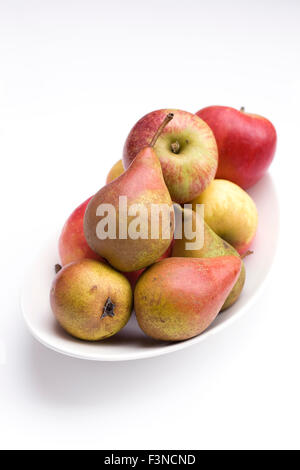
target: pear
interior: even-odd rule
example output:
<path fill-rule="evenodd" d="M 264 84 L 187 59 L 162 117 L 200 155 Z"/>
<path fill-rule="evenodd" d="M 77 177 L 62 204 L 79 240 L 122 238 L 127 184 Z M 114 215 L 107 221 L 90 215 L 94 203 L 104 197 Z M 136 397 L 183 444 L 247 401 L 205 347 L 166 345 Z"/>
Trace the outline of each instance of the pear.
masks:
<path fill-rule="evenodd" d="M 172 241 L 174 229 L 174 211 L 169 193 L 164 181 L 159 160 L 153 149 L 156 141 L 165 126 L 173 118 L 173 114 L 168 114 L 160 126 L 149 145 L 141 150 L 126 172 L 100 190 L 91 200 L 86 209 L 84 219 L 84 231 L 87 242 L 91 249 L 107 260 L 115 268 L 124 272 L 136 271 L 150 265 L 163 255 Z M 113 211 L 108 215 L 112 217 L 102 215 L 104 208 L 115 210 L 115 225 L 113 225 Z M 153 208 L 162 208 L 162 212 L 154 218 L 151 213 Z M 103 228 L 107 223 L 107 237 L 104 230 L 100 233 L 99 226 Z M 135 214 L 130 210 L 139 207 Z M 152 236 L 153 227 L 156 233 Z"/>
<path fill-rule="evenodd" d="M 121 274 L 109 266 L 95 260 L 87 259 L 82 260 L 68 264 L 59 271 L 53 282 L 50 294 L 51 307 L 57 320 L 64 330 L 74 337 L 85 340 L 94 341 L 110 337 L 123 328 L 129 319 L 132 309 L 133 296 L 129 281 Z"/>
<path fill-rule="evenodd" d="M 241 267 L 241 260 L 234 255 L 214 258 L 167 258 L 154 264 L 143 273 L 137 283 L 134 294 L 134 304 L 137 320 L 142 330 L 149 336 L 156 339 L 168 341 L 184 340 L 200 334 L 211 324 L 216 317 L 239 275 Z"/>
<path fill-rule="evenodd" d="M 209 258 L 213 258 L 221 256 L 230 255 L 240 257 L 239 253 L 228 243 L 217 235 L 203 219 L 199 219 L 199 225 L 198 230 L 203 229 L 203 245 L 201 248 L 193 250 L 188 250 L 185 244 L 195 242 L 195 238 L 191 240 L 186 239 L 183 232 L 182 238 L 174 240 L 172 252 L 173 257 Z M 242 266 L 240 274 L 235 284 L 222 307 L 221 311 L 222 311 L 231 306 L 238 298 L 244 286 L 246 273 L 244 264 L 242 261 Z M 176 205 L 176 218 L 182 216 L 182 221 L 190 219 L 191 221 L 192 230 L 196 232 L 196 226 L 197 214 L 192 210 L 186 208 L 181 210 L 180 206 Z"/>

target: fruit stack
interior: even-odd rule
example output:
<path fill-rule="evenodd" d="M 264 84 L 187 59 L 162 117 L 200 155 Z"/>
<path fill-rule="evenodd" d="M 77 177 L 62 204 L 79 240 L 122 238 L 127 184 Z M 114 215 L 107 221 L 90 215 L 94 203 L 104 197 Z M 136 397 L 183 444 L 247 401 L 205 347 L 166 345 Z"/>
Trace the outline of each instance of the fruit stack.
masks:
<path fill-rule="evenodd" d="M 99 341 L 114 335 L 125 326 L 134 308 L 138 323 L 145 334 L 158 340 L 171 341 L 184 340 L 200 334 L 211 324 L 219 313 L 237 301 L 245 282 L 245 268 L 243 259 L 248 253 L 257 229 L 258 218 L 256 206 L 246 191 L 264 175 L 274 156 L 276 144 L 276 131 L 270 121 L 258 115 L 246 113 L 243 108 L 239 111 L 229 107 L 210 106 L 194 114 L 180 110 L 164 109 L 152 112 L 140 119 L 130 132 L 124 146 L 123 158 L 113 166 L 107 177 L 106 185 L 74 211 L 65 223 L 59 241 L 59 250 L 61 261 L 51 288 L 50 299 L 53 312 L 60 325 L 72 336 L 89 341 Z M 164 208 L 156 214 L 152 208 Z M 204 208 L 200 215 L 199 207 Z"/>

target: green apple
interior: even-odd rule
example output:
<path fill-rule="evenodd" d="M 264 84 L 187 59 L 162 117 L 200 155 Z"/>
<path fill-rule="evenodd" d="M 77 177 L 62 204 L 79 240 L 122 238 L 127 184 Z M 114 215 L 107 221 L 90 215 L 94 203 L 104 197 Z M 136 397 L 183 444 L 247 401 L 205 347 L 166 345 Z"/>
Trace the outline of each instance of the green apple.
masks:
<path fill-rule="evenodd" d="M 229 181 L 221 179 L 214 179 L 203 193 L 192 201 L 194 211 L 196 204 L 204 204 L 204 217 L 206 222 L 216 234 L 228 242 L 242 255 L 248 250 L 253 240 L 256 233 L 258 221 L 258 213 L 254 202 L 250 196 L 241 188 L 237 185 Z"/>

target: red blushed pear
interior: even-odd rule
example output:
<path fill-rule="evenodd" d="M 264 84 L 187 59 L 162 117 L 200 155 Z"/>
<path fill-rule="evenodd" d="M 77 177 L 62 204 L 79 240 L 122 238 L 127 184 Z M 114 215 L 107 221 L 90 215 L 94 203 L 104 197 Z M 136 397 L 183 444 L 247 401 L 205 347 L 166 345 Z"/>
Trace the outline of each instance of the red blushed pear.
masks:
<path fill-rule="evenodd" d="M 248 113 L 242 107 L 240 111 L 230 107 L 220 106 L 210 106 L 200 110 L 196 114 L 207 123 L 214 133 L 217 142 L 219 154 L 219 162 L 216 177 L 222 179 L 230 180 L 245 189 L 249 188 L 259 181 L 266 172 L 272 161 L 275 153 L 277 138 L 276 131 L 272 123 L 267 119 L 259 115 Z"/>
<path fill-rule="evenodd" d="M 169 246 L 173 237 L 174 225 L 174 212 L 170 195 L 164 181 L 160 163 L 153 148 L 160 134 L 168 123 L 173 119 L 173 115 L 170 113 L 165 115 L 150 143 L 140 151 L 131 165 L 121 176 L 104 187 L 92 198 L 87 207 L 84 218 L 84 229 L 85 237 L 90 248 L 108 261 L 112 266 L 121 271 L 129 272 L 138 270 L 150 265 L 163 255 Z M 165 207 L 164 217 L 169 216 L 168 234 L 164 229 L 164 221 L 162 216 L 159 220 L 157 230 L 158 238 L 152 237 L 151 228 L 152 228 L 151 215 L 153 206 Z M 103 215 L 98 215 L 107 205 L 114 209 L 116 217 L 115 232 L 107 236 L 99 230 L 102 222 L 105 227 L 107 219 L 107 212 Z M 139 226 L 146 227 L 146 232 L 143 237 L 131 235 L 130 230 L 137 216 L 133 216 L 127 212 L 138 204 L 142 208 L 138 210 Z M 120 196 L 126 196 L 126 209 L 120 202 Z M 125 234 L 119 232 L 120 225 L 125 225 Z M 112 211 L 110 215 L 115 219 Z"/>
<path fill-rule="evenodd" d="M 78 261 L 82 259 L 94 259 L 98 261 L 106 262 L 103 258 L 93 251 L 87 244 L 84 234 L 83 226 L 84 214 L 87 206 L 92 197 L 90 197 L 73 211 L 65 223 L 59 239 L 59 253 L 62 266 L 64 266 L 72 262 Z M 133 289 L 140 275 L 145 269 L 140 269 L 142 270 L 124 273 L 124 274 L 131 283 Z M 171 256 L 172 243 L 165 252 L 160 259 L 161 259 Z"/>
<path fill-rule="evenodd" d="M 201 259 L 197 258 L 168 258 L 154 264 L 142 274 L 137 283 L 134 294 L 134 304 L 137 320 L 142 330 L 149 336 L 158 340 L 171 341 L 185 340 L 200 334 L 213 322 L 238 278 L 241 268 L 241 260 L 235 256 L 224 256 L 222 257 Z"/>
<path fill-rule="evenodd" d="M 94 259 L 99 261 L 103 261 L 103 258 L 93 251 L 88 245 L 84 236 L 83 223 L 84 214 L 87 206 L 91 198 L 89 198 L 74 210 L 65 223 L 59 239 L 59 255 L 63 266 L 72 262 L 80 260 L 85 258 Z"/>
<path fill-rule="evenodd" d="M 173 201 L 179 203 L 188 202 L 198 196 L 207 186 L 214 177 L 217 169 L 218 159 L 218 153 L 215 138 L 211 130 L 205 122 L 194 114 L 180 110 L 161 109 L 147 114 L 137 122 L 130 132 L 125 143 L 123 153 L 123 163 L 125 170 L 143 148 L 149 144 L 155 131 L 166 114 L 171 113 L 175 116 L 168 126 L 163 129 L 155 144 L 154 149 L 160 161 L 164 178 Z"/>

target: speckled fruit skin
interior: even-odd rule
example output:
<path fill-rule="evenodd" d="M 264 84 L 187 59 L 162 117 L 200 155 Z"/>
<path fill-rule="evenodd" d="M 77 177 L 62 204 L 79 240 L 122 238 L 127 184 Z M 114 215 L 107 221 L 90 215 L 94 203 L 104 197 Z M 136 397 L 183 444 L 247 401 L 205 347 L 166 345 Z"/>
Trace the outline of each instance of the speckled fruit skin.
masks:
<path fill-rule="evenodd" d="M 83 226 L 84 214 L 87 206 L 92 197 L 90 197 L 76 209 L 73 212 L 67 220 L 63 228 L 59 241 L 59 252 L 62 266 L 78 260 L 88 258 L 97 260 L 106 263 L 106 260 L 93 251 L 87 244 L 84 234 Z M 144 270 L 144 268 L 139 270 L 130 272 L 125 272 L 123 273 L 129 281 L 133 289 L 140 275 Z M 171 251 L 172 243 L 170 245 L 160 259 L 171 256 Z"/>
<path fill-rule="evenodd" d="M 65 223 L 59 239 L 59 252 L 61 263 L 63 266 L 72 262 L 87 258 L 94 259 L 100 261 L 104 261 L 103 258 L 93 251 L 88 245 L 84 236 L 83 223 L 84 214 L 87 206 L 91 198 L 89 198 L 73 211 Z"/>
<path fill-rule="evenodd" d="M 239 275 L 241 267 L 241 260 L 235 256 L 226 256 L 222 257 L 201 259 L 197 258 L 168 258 L 154 264 L 142 274 L 137 283 L 134 294 L 134 303 L 137 320 L 142 330 L 149 336 L 159 340 L 172 341 L 184 340 L 200 334 L 209 326 L 216 317 Z"/>
<path fill-rule="evenodd" d="M 90 201 L 84 214 L 84 229 L 85 237 L 90 248 L 106 259 L 111 265 L 120 271 L 130 272 L 138 270 L 150 265 L 163 255 L 169 246 L 173 238 L 174 226 L 174 212 L 170 196 L 164 181 L 159 161 L 154 151 L 150 146 L 141 150 L 130 167 L 118 178 L 102 188 Z M 128 209 L 132 204 L 142 204 L 147 210 L 148 216 L 148 239 L 121 238 L 118 233 L 119 221 L 123 214 L 119 213 L 119 196 L 127 196 Z M 115 207 L 117 220 L 116 227 L 117 231 L 115 239 L 107 238 L 103 240 L 97 237 L 96 228 L 101 217 L 96 215 L 97 209 L 101 204 L 110 204 Z M 167 205 L 170 209 L 170 216 L 171 225 L 169 238 L 162 238 L 161 223 L 159 238 L 155 239 L 151 237 L 151 204 Z M 128 216 L 128 226 L 135 217 Z"/>
<path fill-rule="evenodd" d="M 149 144 L 154 133 L 167 113 L 173 113 L 174 117 L 159 137 L 154 147 L 156 153 L 160 161 L 165 181 L 173 201 L 179 203 L 188 202 L 201 193 L 215 176 L 218 162 L 218 153 L 215 138 L 210 128 L 197 116 L 186 111 L 170 109 L 161 109 L 147 114 L 137 122 L 130 132 L 125 143 L 123 153 L 123 162 L 124 168 L 128 168 L 131 163 L 142 148 Z M 179 154 L 172 153 L 171 144 L 177 141 L 181 144 Z"/>
<path fill-rule="evenodd" d="M 108 184 L 117 178 L 125 171 L 124 169 L 122 160 L 118 160 L 113 166 L 109 172 L 106 179 L 106 184 Z"/>
<path fill-rule="evenodd" d="M 201 249 L 193 250 L 186 250 L 186 243 L 190 243 L 195 241 L 195 238 L 191 240 L 187 240 L 184 235 L 184 231 L 182 238 L 174 240 L 172 251 L 172 256 L 175 257 L 202 258 L 212 258 L 229 255 L 240 257 L 239 253 L 228 243 L 217 235 L 204 221 L 200 221 L 203 223 L 203 246 Z M 244 285 L 246 275 L 244 263 L 242 262 L 241 272 L 237 280 L 221 309 L 221 312 L 234 304 L 240 295 Z M 187 209 L 182 210 L 182 216 L 185 212 L 185 219 L 187 219 L 187 215 L 192 221 L 192 226 L 194 233 L 196 230 L 196 214 L 194 211 Z"/>
<path fill-rule="evenodd" d="M 220 106 L 211 106 L 200 110 L 196 114 L 207 123 L 214 133 L 217 142 L 219 154 L 219 162 L 216 177 L 218 178 L 230 180 L 245 189 L 249 188 L 262 178 L 272 161 L 275 153 L 277 138 L 276 131 L 272 123 L 267 119 L 261 116 L 240 111 L 230 107 Z"/>
<path fill-rule="evenodd" d="M 241 188 L 237 185 L 229 181 L 220 179 L 215 179 L 199 197 L 192 201 L 193 209 L 195 209 L 195 204 L 204 204 L 204 217 L 206 222 L 215 233 L 235 248 L 241 256 L 250 248 L 256 233 L 258 222 L 258 213 L 254 202 L 248 194 Z"/>
<path fill-rule="evenodd" d="M 64 330 L 74 337 L 85 340 L 95 341 L 110 337 L 123 328 L 129 319 L 132 309 L 132 290 L 128 281 L 123 275 L 107 265 L 94 260 L 85 259 L 66 266 L 59 271 L 53 282 L 50 295 L 51 308 L 57 320 Z M 102 317 L 104 306 L 108 298 L 114 303 L 114 316 L 108 316 Z"/>
<path fill-rule="evenodd" d="M 134 289 L 139 278 L 146 268 L 144 268 L 139 270 L 130 272 L 123 272 L 124 275 L 129 281 L 133 290 L 135 290 Z M 163 259 L 167 258 L 171 256 L 172 248 L 174 240 L 173 240 L 170 245 L 166 251 L 157 261 L 161 261 Z"/>

